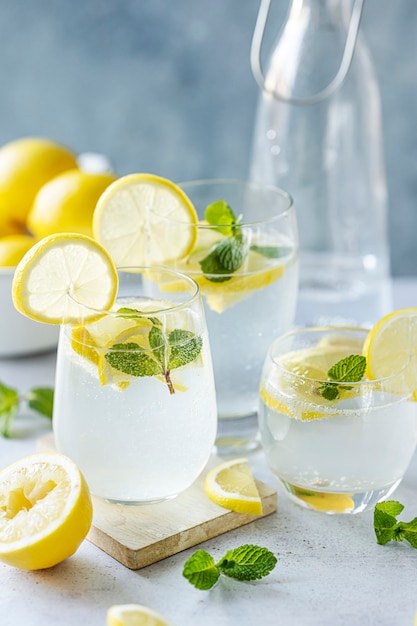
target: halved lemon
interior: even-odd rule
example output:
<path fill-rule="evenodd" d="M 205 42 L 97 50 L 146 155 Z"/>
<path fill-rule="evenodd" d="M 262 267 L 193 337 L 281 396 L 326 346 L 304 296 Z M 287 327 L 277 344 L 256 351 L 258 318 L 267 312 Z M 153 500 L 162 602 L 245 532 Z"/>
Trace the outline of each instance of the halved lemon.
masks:
<path fill-rule="evenodd" d="M 145 606 L 137 604 L 126 604 L 124 605 L 115 605 L 109 608 L 107 612 L 107 626 L 170 626 L 170 623 L 161 615 L 155 611 Z"/>
<path fill-rule="evenodd" d="M 253 514 L 262 514 L 262 502 L 248 460 L 244 458 L 239 458 L 231 460 L 225 461 L 209 471 L 205 479 L 204 488 L 206 495 L 214 502 L 223 507 L 240 513 Z"/>
<path fill-rule="evenodd" d="M 164 178 L 150 174 L 131 174 L 119 179 L 108 187 L 99 199 L 93 217 L 93 233 L 97 240 L 108 250 L 117 266 L 163 265 L 188 256 L 194 247 L 197 235 L 195 226 L 198 220 L 194 206 L 184 192 L 172 182 Z"/>
<path fill-rule="evenodd" d="M 74 323 L 87 319 L 94 319 L 98 317 L 97 311 L 108 310 L 113 306 L 117 295 L 118 281 L 117 271 L 111 258 L 105 249 L 97 242 L 88 236 L 72 233 L 63 233 L 48 236 L 36 243 L 24 256 L 16 268 L 12 285 L 12 295 L 15 308 L 24 315 L 37 321 L 51 324 Z"/>
<path fill-rule="evenodd" d="M 87 535 L 92 521 L 92 504 L 89 490 L 86 481 L 74 462 L 64 455 L 56 453 L 37 453 L 17 461 L 0 472 L 0 560 L 10 565 L 23 569 L 31 570 L 47 568 L 55 565 L 73 554 Z"/>
<path fill-rule="evenodd" d="M 408 308 L 395 311 L 387 315 L 374 325 L 366 337 L 363 347 L 363 354 L 366 358 L 367 365 L 366 370 L 367 379 L 374 380 L 391 376 L 396 373 L 403 371 L 403 375 L 395 376 L 387 384 L 391 385 L 392 393 L 404 393 L 411 392 L 414 400 L 417 400 L 417 308 Z"/>

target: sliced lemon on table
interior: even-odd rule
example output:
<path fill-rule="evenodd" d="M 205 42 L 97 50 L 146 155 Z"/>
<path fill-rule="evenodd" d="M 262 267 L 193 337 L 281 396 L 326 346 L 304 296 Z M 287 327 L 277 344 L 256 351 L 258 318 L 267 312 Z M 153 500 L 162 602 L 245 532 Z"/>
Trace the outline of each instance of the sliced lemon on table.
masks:
<path fill-rule="evenodd" d="M 221 506 L 239 513 L 254 514 L 262 514 L 262 502 L 248 460 L 244 458 L 239 458 L 231 460 L 225 461 L 209 471 L 205 479 L 204 488 L 206 494 L 212 501 Z"/>
<path fill-rule="evenodd" d="M 391 381 L 386 382 L 387 388 L 391 387 L 392 393 L 404 393 L 411 392 L 414 400 L 417 400 L 417 308 L 408 308 L 395 311 L 387 315 L 374 325 L 366 337 L 363 347 L 363 354 L 366 358 L 366 375 L 369 380 L 374 380 L 391 376 L 396 373 L 403 371 L 403 375 L 393 377 Z"/>
<path fill-rule="evenodd" d="M 93 217 L 93 233 L 97 240 L 107 249 L 118 266 L 163 265 L 189 255 L 195 245 L 197 234 L 195 226 L 198 220 L 194 206 L 184 192 L 172 182 L 164 178 L 150 174 L 131 174 L 119 179 L 108 187 L 99 199 Z M 168 227 L 166 219 L 170 220 Z"/>
<path fill-rule="evenodd" d="M 127 604 L 123 605 L 115 605 L 109 608 L 107 612 L 107 626 L 173 626 L 164 617 L 155 611 L 145 606 L 137 604 Z"/>
<path fill-rule="evenodd" d="M 116 299 L 118 283 L 117 271 L 111 258 L 104 248 L 93 239 L 85 235 L 70 233 L 63 233 L 48 236 L 36 243 L 24 256 L 16 268 L 12 285 L 12 295 L 15 308 L 24 315 L 37 321 L 51 324 L 72 323 L 87 319 L 91 320 L 99 317 L 98 311 L 108 310 L 112 307 Z"/>
<path fill-rule="evenodd" d="M 62 454 L 54 453 L 37 453 L 17 461 L 0 472 L 0 560 L 18 568 L 31 570 L 47 568 L 55 565 L 73 554 L 87 535 L 92 521 L 92 505 L 90 493 L 86 481 L 74 462 Z"/>

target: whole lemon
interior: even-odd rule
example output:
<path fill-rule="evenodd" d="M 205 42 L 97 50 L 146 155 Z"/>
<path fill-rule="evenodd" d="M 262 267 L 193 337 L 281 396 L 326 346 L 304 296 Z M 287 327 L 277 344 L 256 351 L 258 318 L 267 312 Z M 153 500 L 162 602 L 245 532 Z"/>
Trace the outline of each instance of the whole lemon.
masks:
<path fill-rule="evenodd" d="M 11 235 L 0 237 L 0 267 L 15 267 L 27 251 L 36 243 L 36 239 L 30 235 L 22 234 L 18 234 L 14 235 Z"/>
<path fill-rule="evenodd" d="M 23 232 L 27 215 L 35 197 L 40 188 L 49 180 L 63 171 L 77 167 L 76 155 L 66 147 L 48 139 L 40 138 L 22 138 L 6 144 L 0 148 L 0 234 L 5 235 L 19 232 Z"/>
<path fill-rule="evenodd" d="M 51 234 L 63 232 L 73 232 L 92 236 L 92 218 L 97 201 L 107 187 L 116 180 L 116 175 L 109 173 L 92 173 L 77 169 L 73 169 L 57 176 L 45 184 L 40 190 L 36 196 L 27 219 L 27 224 L 29 231 L 39 239 Z"/>

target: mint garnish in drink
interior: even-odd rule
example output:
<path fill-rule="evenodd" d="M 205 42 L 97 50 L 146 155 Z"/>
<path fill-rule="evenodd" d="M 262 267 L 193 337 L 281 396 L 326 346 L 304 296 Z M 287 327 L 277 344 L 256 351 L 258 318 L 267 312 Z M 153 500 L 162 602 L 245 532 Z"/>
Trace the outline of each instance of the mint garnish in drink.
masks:
<path fill-rule="evenodd" d="M 231 279 L 230 275 L 239 269 L 243 263 L 249 251 L 249 247 L 243 232 L 239 226 L 239 222 L 229 205 L 224 200 L 220 200 L 206 207 L 205 218 L 208 224 L 216 226 L 216 230 L 227 236 L 226 238 L 215 244 L 211 249 L 208 255 L 199 262 L 202 270 L 208 280 L 215 282 L 223 282 Z"/>
<path fill-rule="evenodd" d="M 340 391 L 338 383 L 360 382 L 364 375 L 366 367 L 366 358 L 361 355 L 354 354 L 342 359 L 330 368 L 328 372 L 328 376 L 331 380 L 322 384 L 319 390 L 323 397 L 328 400 L 334 400 L 340 397 Z M 349 387 L 344 386 L 344 389 L 348 389 Z"/>
<path fill-rule="evenodd" d="M 21 396 L 17 390 L 0 382 L 0 433 L 3 437 L 8 438 L 12 437 L 11 430 L 12 424 L 22 402 L 26 401 L 28 406 L 34 411 L 52 420 L 53 396 L 53 389 L 42 387 L 35 387 L 29 390 L 26 395 Z"/>
<path fill-rule="evenodd" d="M 417 548 L 417 517 L 409 522 L 397 521 L 397 516 L 403 511 L 404 507 L 399 501 L 384 501 L 376 504 L 374 510 L 374 528 L 378 544 L 383 545 L 391 541 L 401 541 L 406 540 L 415 548 Z"/>
<path fill-rule="evenodd" d="M 213 587 L 219 579 L 222 574 L 240 581 L 250 581 L 262 578 L 270 573 L 274 568 L 277 562 L 275 555 L 266 548 L 250 544 L 246 544 L 234 549 L 230 550 L 216 563 L 213 558 L 209 553 L 202 549 L 198 550 L 185 562 L 183 570 L 183 576 L 193 585 L 198 589 L 203 590 L 207 590 Z"/>
<path fill-rule="evenodd" d="M 158 376 L 163 376 L 171 394 L 176 393 L 170 375 L 171 370 L 185 365 L 195 360 L 201 351 L 202 347 L 202 338 L 187 330 L 175 329 L 167 333 L 162 332 L 160 319 L 151 316 L 148 320 L 153 323 L 147 335 L 147 340 L 149 347 L 140 345 L 136 342 L 117 343 L 111 346 L 110 351 L 106 353 L 105 357 L 107 361 L 114 369 L 135 377 Z M 128 309 L 130 317 L 134 317 L 134 309 Z M 140 312 L 136 311 L 137 316 L 143 317 Z M 144 339 L 147 333 L 143 333 Z M 122 312 L 127 313 L 125 308 Z"/>

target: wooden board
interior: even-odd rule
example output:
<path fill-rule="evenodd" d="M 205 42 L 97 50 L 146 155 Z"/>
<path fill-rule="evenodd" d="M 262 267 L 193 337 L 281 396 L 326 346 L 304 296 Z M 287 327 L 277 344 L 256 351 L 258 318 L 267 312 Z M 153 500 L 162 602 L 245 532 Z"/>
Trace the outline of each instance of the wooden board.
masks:
<path fill-rule="evenodd" d="M 205 475 L 209 468 L 222 461 L 214 456 L 205 471 L 189 489 L 173 499 L 152 505 L 128 506 L 111 504 L 97 497 L 93 497 L 93 523 L 87 538 L 98 547 L 130 569 L 136 570 L 161 560 L 205 541 L 275 512 L 277 508 L 277 491 L 256 480 L 263 505 L 263 515 L 249 515 L 236 513 L 216 505 L 205 495 L 203 487 Z M 53 436 L 48 435 L 38 441 L 38 450 L 43 451 L 54 449 Z"/>

